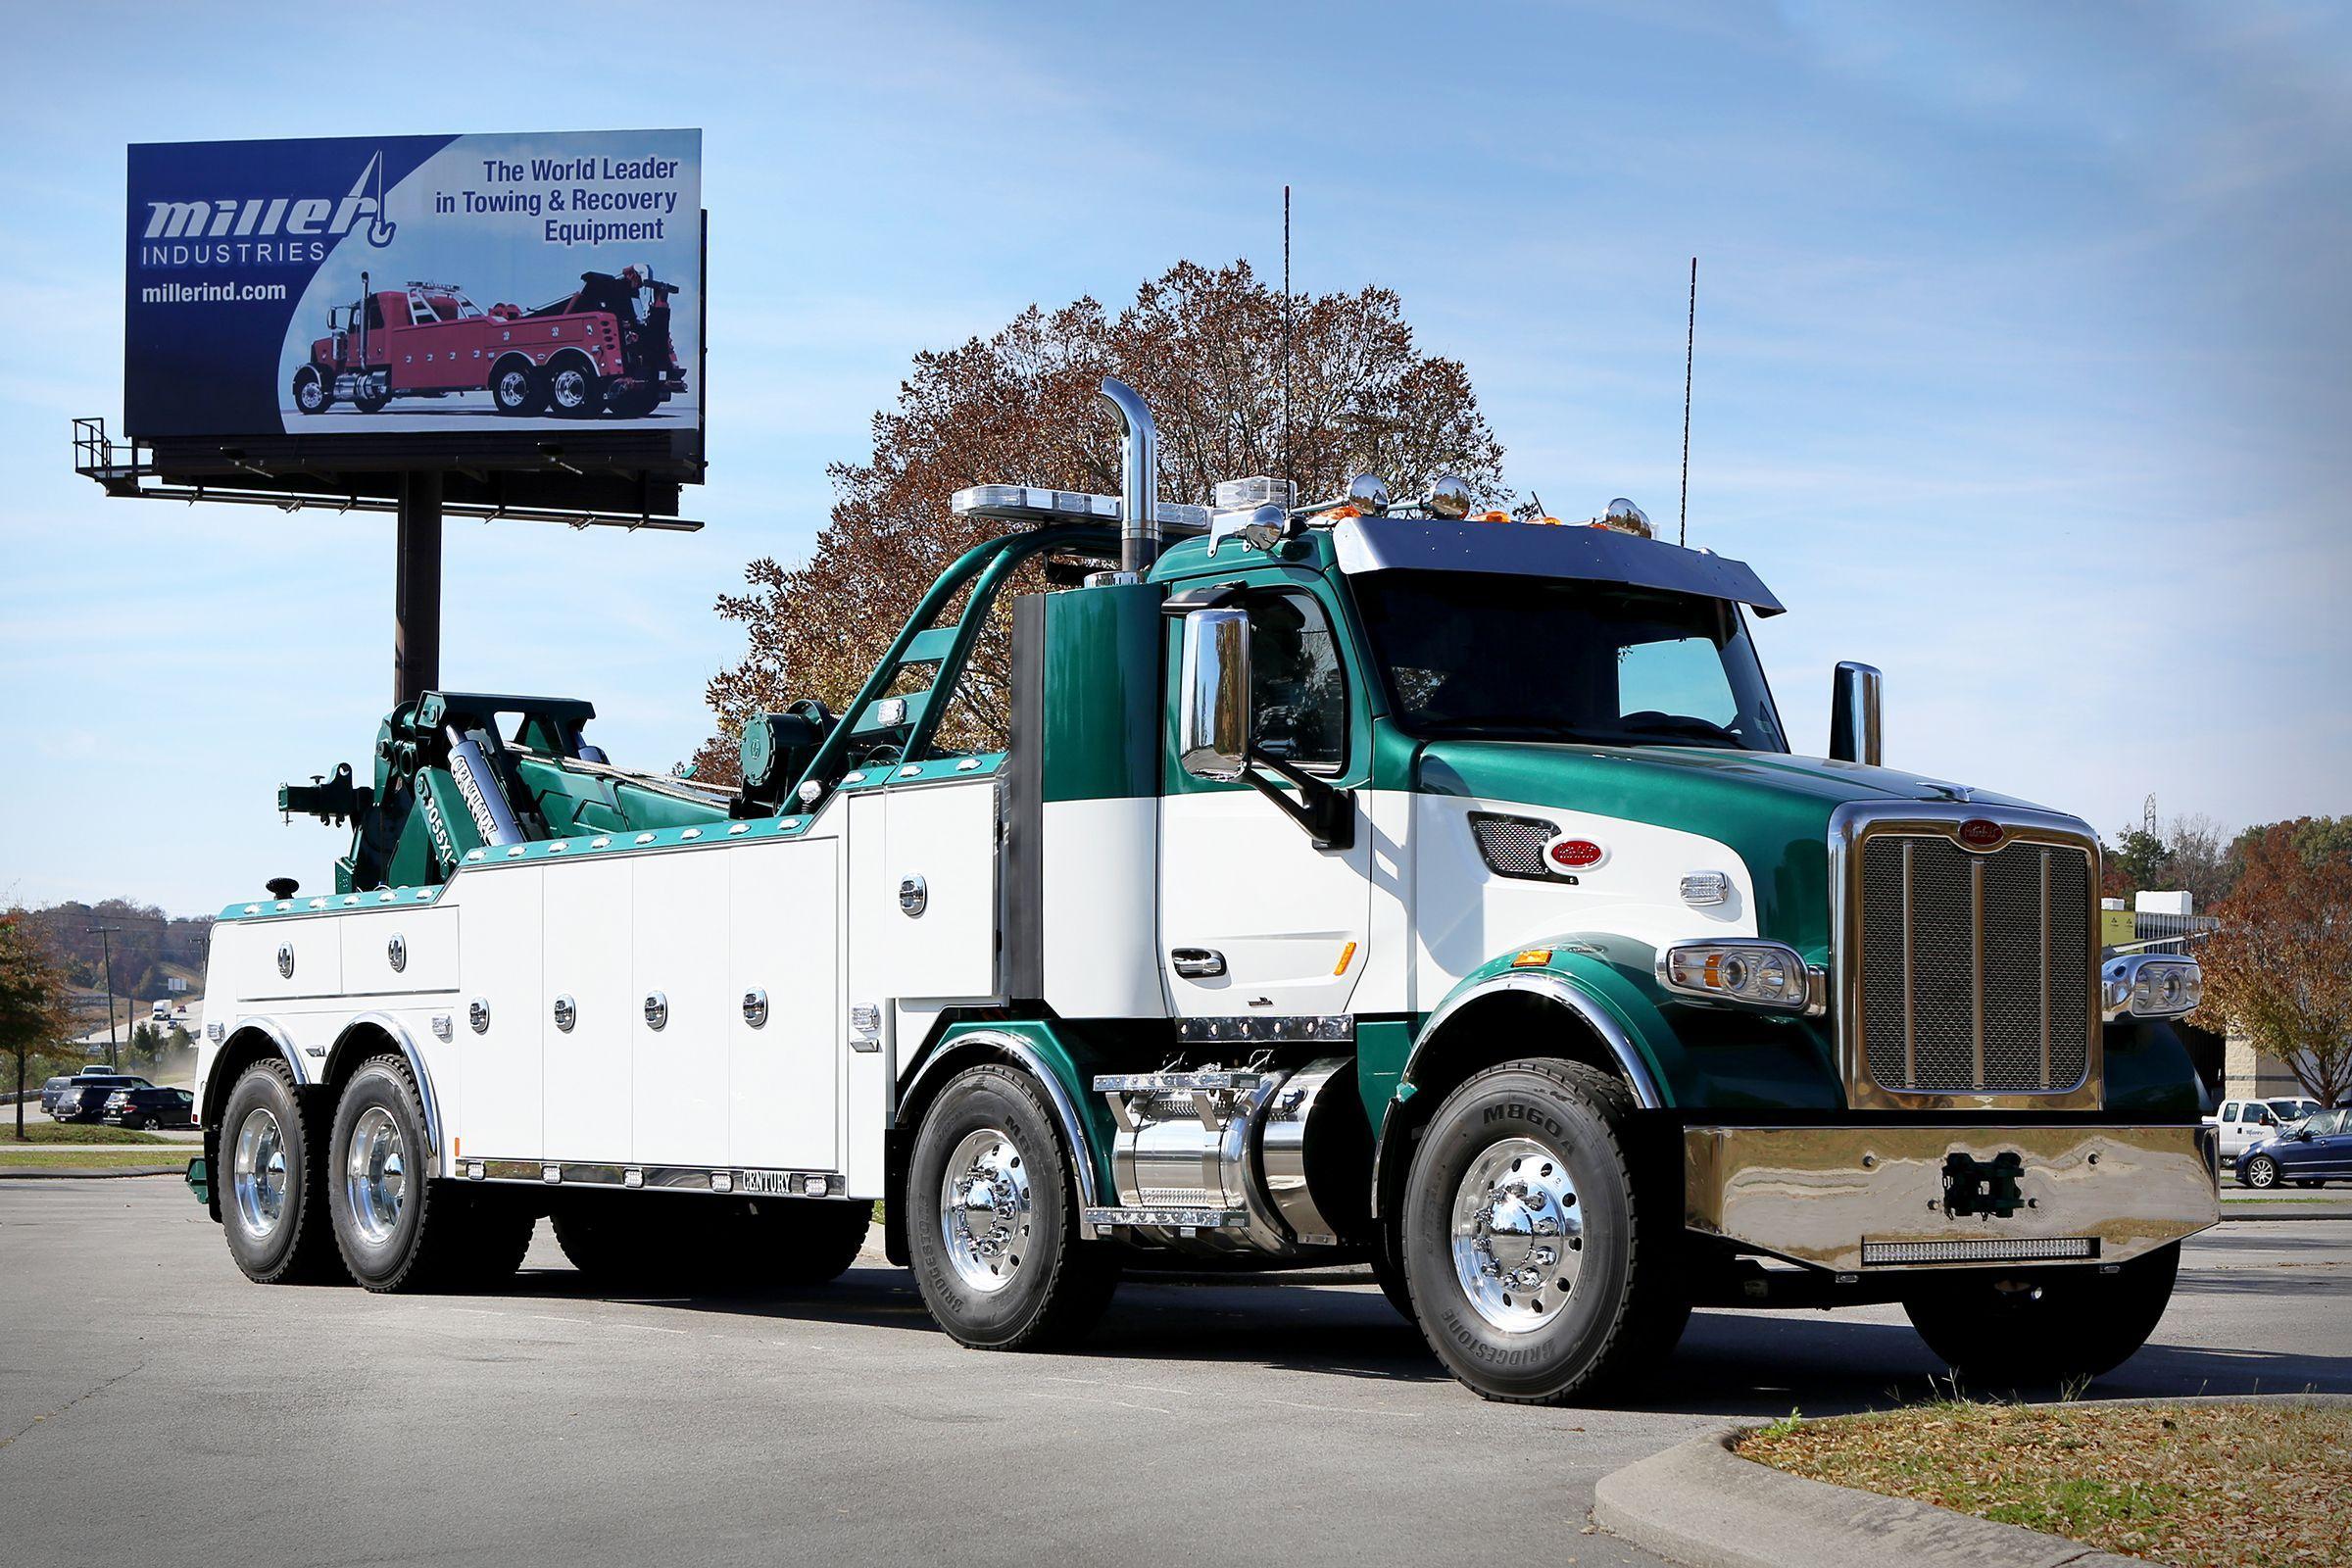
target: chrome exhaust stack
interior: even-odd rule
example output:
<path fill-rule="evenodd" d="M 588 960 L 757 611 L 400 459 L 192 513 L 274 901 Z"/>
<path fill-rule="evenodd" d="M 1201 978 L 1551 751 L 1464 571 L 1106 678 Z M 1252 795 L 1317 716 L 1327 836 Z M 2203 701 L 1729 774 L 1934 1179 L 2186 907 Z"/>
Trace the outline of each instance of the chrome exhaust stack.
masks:
<path fill-rule="evenodd" d="M 1121 433 L 1121 573 L 1139 577 L 1151 568 L 1160 551 L 1162 537 L 1156 498 L 1157 442 L 1154 421 L 1142 396 L 1116 378 L 1104 377 L 1100 396 L 1117 412 Z"/>

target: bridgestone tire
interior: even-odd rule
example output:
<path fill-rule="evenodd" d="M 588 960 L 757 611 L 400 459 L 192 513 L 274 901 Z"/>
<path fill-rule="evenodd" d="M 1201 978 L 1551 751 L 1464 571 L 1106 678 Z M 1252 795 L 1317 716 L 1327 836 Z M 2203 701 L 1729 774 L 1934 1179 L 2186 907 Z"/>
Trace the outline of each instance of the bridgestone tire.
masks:
<path fill-rule="evenodd" d="M 2180 1246 L 2174 1244 L 2125 1264 L 2113 1275 L 2078 1269 L 2046 1276 L 2035 1290 L 2002 1290 L 1989 1280 L 1971 1280 L 1929 1289 L 1905 1303 L 1906 1312 L 1931 1350 L 1942 1359 L 1965 1394 L 2063 1384 L 2097 1377 L 2123 1363 L 2143 1346 L 2165 1314 L 2177 1277 Z"/>
<path fill-rule="evenodd" d="M 662 1287 L 682 1288 L 684 1283 L 673 1276 L 678 1253 L 651 1203 L 670 1204 L 668 1216 L 673 1223 L 685 1223 L 684 1205 L 707 1200 L 677 1194 L 652 1198 L 626 1193 L 574 1196 L 556 1208 L 552 1217 L 553 1232 L 563 1252 L 589 1285 L 600 1291 L 630 1293 Z"/>
<path fill-rule="evenodd" d="M 1388 1301 L 1409 1323 L 1417 1323 L 1412 1303 L 1409 1285 L 1403 1267 L 1399 1226 L 1384 1222 L 1375 1241 L 1370 1261 L 1375 1278 Z"/>
<path fill-rule="evenodd" d="M 316 1095 L 299 1092 L 284 1060 L 272 1057 L 251 1064 L 231 1088 L 223 1111 L 220 1141 L 221 1213 L 226 1242 L 234 1261 L 249 1278 L 260 1284 L 327 1283 L 339 1276 L 325 1186 L 327 1133 Z M 241 1130 L 255 1113 L 264 1113 L 277 1128 L 276 1150 L 283 1185 L 275 1220 L 258 1229 L 248 1224 L 240 1199 L 236 1166 Z"/>
<path fill-rule="evenodd" d="M 1580 1064 L 1546 1059 L 1511 1062 L 1478 1073 L 1450 1094 L 1430 1121 L 1408 1173 L 1403 1209 L 1403 1261 L 1415 1316 L 1435 1353 L 1461 1382 L 1484 1397 L 1504 1402 L 1558 1404 L 1606 1390 L 1664 1355 L 1679 1338 L 1690 1310 L 1676 1276 L 1680 1192 L 1641 1191 L 1634 1175 L 1635 1100 L 1620 1080 Z M 1540 1319 L 1521 1329 L 1496 1322 L 1474 1299 L 1454 1259 L 1456 1198 L 1479 1185 L 1475 1169 L 1513 1139 L 1535 1146 L 1538 1169 L 1554 1160 L 1574 1187 L 1572 1212 L 1582 1223 L 1573 1280 L 1561 1295 L 1521 1294 Z"/>
<path fill-rule="evenodd" d="M 911 1154 L 906 1192 L 909 1258 L 927 1307 L 944 1332 L 970 1348 L 1038 1349 L 1076 1343 L 1092 1329 L 1115 1291 L 1120 1260 L 1108 1247 L 1079 1240 L 1076 1180 L 1057 1121 L 1028 1074 L 994 1063 L 971 1067 L 944 1087 L 925 1112 Z M 943 1223 L 942 1195 L 952 1157 L 969 1139 L 992 1130 L 1005 1135 L 1027 1182 L 1028 1209 L 1017 1243 L 1003 1255 L 1003 1284 L 979 1289 L 959 1271 Z"/>
<path fill-rule="evenodd" d="M 337 1247 L 353 1281 L 373 1293 L 446 1289 L 462 1284 L 487 1263 L 491 1271 L 513 1242 L 511 1223 L 502 1229 L 488 1257 L 482 1255 L 484 1221 L 492 1212 L 455 1182 L 434 1179 L 420 1094 L 405 1057 L 388 1054 L 366 1059 L 346 1082 L 338 1100 L 324 1176 Z M 396 1214 L 381 1235 L 370 1234 L 355 1204 L 352 1170 L 354 1132 L 371 1110 L 381 1111 L 399 1137 L 402 1162 L 401 1189 Z"/>

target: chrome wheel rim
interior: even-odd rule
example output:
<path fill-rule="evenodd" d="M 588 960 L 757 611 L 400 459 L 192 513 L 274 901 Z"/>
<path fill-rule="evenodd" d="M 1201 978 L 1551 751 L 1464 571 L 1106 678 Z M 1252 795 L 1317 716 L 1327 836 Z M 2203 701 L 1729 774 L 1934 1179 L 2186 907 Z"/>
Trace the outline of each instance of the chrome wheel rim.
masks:
<path fill-rule="evenodd" d="M 940 1231 L 949 1261 L 963 1284 L 985 1294 L 1006 1287 L 1021 1269 L 1033 1233 L 1033 1194 L 1024 1158 L 1008 1133 L 990 1126 L 965 1135 L 946 1163 L 940 1197 Z"/>
<path fill-rule="evenodd" d="M 1472 1306 L 1489 1324 L 1506 1333 L 1528 1333 L 1546 1327 L 1567 1304 L 1580 1271 L 1585 1229 L 1575 1188 L 1560 1155 L 1529 1138 L 1508 1138 L 1488 1147 L 1470 1161 L 1452 1202 L 1451 1248 L 1457 1282 Z"/>
<path fill-rule="evenodd" d="M 2248 1173 L 2249 1184 L 2255 1189 L 2265 1189 L 2273 1185 L 2277 1179 L 2277 1172 L 2275 1164 L 2267 1159 L 2257 1159 L 2249 1163 Z"/>
<path fill-rule="evenodd" d="M 298 399 L 302 407 L 307 410 L 314 410 L 319 406 L 322 400 L 322 387 L 318 379 L 314 378 L 305 381 L 299 390 Z"/>
<path fill-rule="evenodd" d="M 274 1113 L 263 1105 L 249 1110 L 237 1128 L 231 1163 L 234 1205 L 240 1227 L 256 1239 L 270 1236 L 282 1218 L 288 1183 L 283 1131 Z"/>
<path fill-rule="evenodd" d="M 354 1224 L 363 1239 L 372 1246 L 383 1246 L 396 1231 L 408 1189 L 405 1142 L 396 1121 L 381 1105 L 367 1107 L 353 1128 L 345 1164 L 345 1194 Z"/>
<path fill-rule="evenodd" d="M 558 373 L 553 382 L 555 400 L 564 407 L 575 409 L 583 406 L 587 400 L 587 376 L 575 368 L 569 368 Z"/>
<path fill-rule="evenodd" d="M 500 400 L 509 407 L 521 407 L 528 397 L 529 384 L 527 376 L 518 370 L 510 370 L 500 378 L 499 389 Z"/>

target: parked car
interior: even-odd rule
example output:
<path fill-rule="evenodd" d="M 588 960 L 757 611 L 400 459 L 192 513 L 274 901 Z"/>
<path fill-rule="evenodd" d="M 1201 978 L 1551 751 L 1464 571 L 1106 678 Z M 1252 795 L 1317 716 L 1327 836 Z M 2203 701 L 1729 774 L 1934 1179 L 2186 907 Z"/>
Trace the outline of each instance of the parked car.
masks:
<path fill-rule="evenodd" d="M 2282 1129 L 2277 1136 L 2249 1148 L 2235 1162 L 2234 1171 L 2240 1185 L 2259 1190 L 2273 1189 L 2285 1180 L 2304 1187 L 2321 1187 L 2330 1180 L 2352 1180 L 2352 1109 L 2323 1109 Z"/>
<path fill-rule="evenodd" d="M 190 1092 L 174 1088 L 150 1086 L 145 1088 L 116 1089 L 104 1101 L 102 1120 L 118 1125 L 152 1130 L 162 1126 L 186 1127 L 192 1124 L 193 1096 Z"/>
<path fill-rule="evenodd" d="M 61 1092 L 49 1113 L 58 1121 L 95 1123 L 103 1116 L 108 1096 L 116 1090 L 152 1088 L 149 1081 L 140 1076 L 110 1073 L 84 1073 L 75 1075 Z"/>
<path fill-rule="evenodd" d="M 2264 1102 L 2278 1118 L 2282 1127 L 2316 1113 L 2324 1108 L 2318 1101 L 2306 1098 L 2286 1097 L 2267 1099 Z"/>
<path fill-rule="evenodd" d="M 45 1113 L 52 1112 L 61 1094 L 74 1080 L 70 1074 L 49 1077 L 42 1085 L 40 1100 L 41 1110 Z"/>
<path fill-rule="evenodd" d="M 2280 1126 L 2280 1118 L 2266 1102 L 2259 1100 L 2230 1100 L 2223 1102 L 2215 1116 L 2204 1118 L 2206 1125 L 2218 1127 L 2220 1143 L 2219 1157 L 2225 1162 L 2232 1163 L 2254 1146 L 2276 1136 Z"/>

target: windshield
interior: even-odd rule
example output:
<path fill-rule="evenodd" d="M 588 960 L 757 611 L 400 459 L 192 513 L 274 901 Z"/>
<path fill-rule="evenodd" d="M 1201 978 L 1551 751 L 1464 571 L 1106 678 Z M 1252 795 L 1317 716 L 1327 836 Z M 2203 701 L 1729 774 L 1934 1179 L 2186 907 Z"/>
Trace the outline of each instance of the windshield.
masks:
<path fill-rule="evenodd" d="M 1465 572 L 1382 571 L 1350 578 L 1376 659 L 1384 671 L 1398 723 L 1415 737 L 1555 740 L 1596 744 L 1677 745 L 1786 753 L 1788 747 L 1741 615 L 1726 601 L 1586 581 Z"/>

